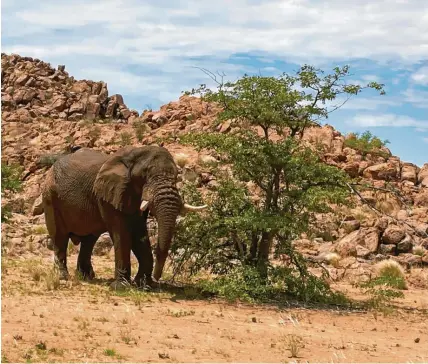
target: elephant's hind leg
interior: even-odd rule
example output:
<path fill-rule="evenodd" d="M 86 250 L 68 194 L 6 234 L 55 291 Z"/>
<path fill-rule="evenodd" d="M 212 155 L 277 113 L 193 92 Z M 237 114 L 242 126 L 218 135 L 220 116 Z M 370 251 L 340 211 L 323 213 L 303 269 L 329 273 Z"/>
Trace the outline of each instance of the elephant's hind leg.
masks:
<path fill-rule="evenodd" d="M 64 224 L 63 224 L 59 215 L 54 209 L 50 200 L 47 200 L 45 203 L 44 214 L 45 212 L 45 219 L 48 231 L 53 243 L 54 257 L 54 266 L 59 269 L 60 279 L 67 280 L 69 276 L 67 265 L 67 247 L 69 239 L 69 235 L 65 231 Z"/>
<path fill-rule="evenodd" d="M 143 212 L 143 216 L 133 216 L 134 220 L 132 222 L 133 232 L 131 249 L 138 261 L 139 266 L 138 271 L 134 279 L 135 284 L 139 287 L 143 287 L 146 285 L 152 286 L 153 284 L 152 276 L 153 264 L 153 257 L 147 226 L 148 211 Z"/>
<path fill-rule="evenodd" d="M 53 238 L 54 254 L 54 262 L 55 266 L 59 269 L 60 279 L 67 280 L 69 276 L 67 265 L 67 248 L 69 239 L 67 235 L 57 235 Z"/>
<path fill-rule="evenodd" d="M 77 262 L 77 271 L 81 274 L 84 279 L 88 279 L 90 280 L 95 278 L 95 274 L 92 266 L 91 259 L 92 254 L 94 246 L 99 237 L 94 235 L 88 235 L 86 236 L 80 237 L 80 249 Z"/>

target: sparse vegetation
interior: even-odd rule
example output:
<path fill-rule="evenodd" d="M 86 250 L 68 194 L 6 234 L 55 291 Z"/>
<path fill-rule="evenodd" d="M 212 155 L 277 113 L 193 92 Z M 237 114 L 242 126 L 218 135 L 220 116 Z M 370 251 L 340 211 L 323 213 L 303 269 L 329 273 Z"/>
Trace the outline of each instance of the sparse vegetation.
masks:
<path fill-rule="evenodd" d="M 116 351 L 113 349 L 105 349 L 104 351 L 104 355 L 111 357 L 113 357 L 117 355 Z"/>
<path fill-rule="evenodd" d="M 382 141 L 377 137 L 373 135 L 370 131 L 366 131 L 360 135 L 359 133 L 353 133 L 349 135 L 345 140 L 344 146 L 357 150 L 364 158 L 369 154 L 373 156 L 388 157 L 387 151 L 382 150 L 382 146 L 383 147 L 390 142 L 387 140 Z"/>
<path fill-rule="evenodd" d="M 125 131 L 120 134 L 120 145 L 122 146 L 126 146 L 131 144 L 131 141 L 132 135 L 128 132 Z"/>
<path fill-rule="evenodd" d="M 294 358 L 298 358 L 301 348 L 304 348 L 303 339 L 302 337 L 294 334 L 290 334 L 286 336 L 286 346 L 289 352 L 290 352 L 290 356 L 288 357 Z"/>
<path fill-rule="evenodd" d="M 57 290 L 60 286 L 60 276 L 57 268 L 53 267 L 54 268 L 47 269 L 46 272 L 45 281 L 47 290 Z"/>
<path fill-rule="evenodd" d="M 93 126 L 92 126 L 88 132 L 88 135 L 90 139 L 94 142 L 98 140 L 100 138 L 101 134 L 101 128 L 97 125 Z"/>
<path fill-rule="evenodd" d="M 404 270 L 399 263 L 393 260 L 384 260 L 376 264 L 375 268 L 377 276 L 377 279 L 381 280 L 384 284 L 394 288 L 400 289 L 401 290 L 406 289 L 406 284 Z"/>
<path fill-rule="evenodd" d="M 340 256 L 336 253 L 332 252 L 327 254 L 326 254 L 324 258 L 326 262 L 336 268 L 338 268 L 340 263 Z"/>
<path fill-rule="evenodd" d="M 420 256 L 424 256 L 424 255 L 427 251 L 423 246 L 419 245 L 413 248 L 413 254 Z"/>
<path fill-rule="evenodd" d="M 22 184 L 20 176 L 22 172 L 23 168 L 18 165 L 7 165 L 2 162 L 1 167 L 1 189 L 2 197 L 14 193 L 22 191 Z M 6 222 L 11 216 L 11 206 L 6 204 L 1 207 L 1 222 Z"/>
<path fill-rule="evenodd" d="M 369 298 L 368 303 L 369 307 L 381 310 L 387 312 L 389 304 L 396 298 L 403 298 L 404 294 L 400 291 L 407 288 L 403 268 L 396 262 L 392 260 L 385 260 L 378 263 L 376 267 L 376 276 L 364 282 L 357 284 Z"/>
<path fill-rule="evenodd" d="M 168 308 L 167 314 L 168 316 L 179 317 L 193 316 L 195 313 L 195 311 L 193 310 L 188 311 L 184 310 L 173 311 L 169 309 Z"/>
<path fill-rule="evenodd" d="M 36 225 L 32 230 L 33 233 L 37 235 L 44 235 L 48 234 L 48 233 L 47 229 L 45 225 Z"/>
<path fill-rule="evenodd" d="M 135 120 L 137 121 L 134 121 L 132 126 L 133 126 L 137 140 L 140 142 L 143 140 L 145 134 L 151 130 L 149 126 L 147 124 L 143 123 L 143 121 L 139 119 Z"/>
<path fill-rule="evenodd" d="M 181 153 L 176 153 L 174 157 L 175 161 L 179 167 L 184 168 L 185 166 L 189 161 L 189 157 L 187 154 Z"/>
<path fill-rule="evenodd" d="M 37 164 L 41 167 L 50 167 L 57 161 L 60 156 L 61 158 L 61 154 L 56 154 L 46 154 L 41 156 L 37 162 Z"/>

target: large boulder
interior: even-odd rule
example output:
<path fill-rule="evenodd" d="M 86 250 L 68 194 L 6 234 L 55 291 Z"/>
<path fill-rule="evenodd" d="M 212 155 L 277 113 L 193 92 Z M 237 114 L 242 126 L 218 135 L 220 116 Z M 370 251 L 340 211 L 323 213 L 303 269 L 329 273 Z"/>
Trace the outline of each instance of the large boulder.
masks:
<path fill-rule="evenodd" d="M 377 252 L 379 245 L 379 232 L 377 228 L 361 228 L 361 229 L 354 231 L 349 234 L 345 236 L 336 243 L 335 250 L 339 255 L 344 256 L 357 256 L 366 257 L 369 255 Z"/>
<path fill-rule="evenodd" d="M 397 169 L 395 165 L 391 163 L 387 162 L 387 163 L 376 164 L 368 167 L 364 170 L 363 174 L 363 178 L 364 177 L 368 179 L 379 180 L 385 180 L 389 181 L 393 180 L 393 181 L 397 180 Z"/>
<path fill-rule="evenodd" d="M 396 245 L 405 238 L 406 234 L 405 230 L 402 228 L 395 225 L 389 225 L 387 229 L 384 232 L 382 236 L 382 243 L 385 244 L 394 244 Z"/>
<path fill-rule="evenodd" d="M 403 163 L 401 173 L 401 180 L 404 181 L 408 181 L 412 182 L 416 184 L 417 183 L 418 175 L 418 170 L 419 168 L 415 165 L 411 163 Z"/>
<path fill-rule="evenodd" d="M 422 185 L 424 187 L 428 187 L 428 163 L 425 163 L 419 171 L 418 174 L 417 179 L 418 183 Z"/>

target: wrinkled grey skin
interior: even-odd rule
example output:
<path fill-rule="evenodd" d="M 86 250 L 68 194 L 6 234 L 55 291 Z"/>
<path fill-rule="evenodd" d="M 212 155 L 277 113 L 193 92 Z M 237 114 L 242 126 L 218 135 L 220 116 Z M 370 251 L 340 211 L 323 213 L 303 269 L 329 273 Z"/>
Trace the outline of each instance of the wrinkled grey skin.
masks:
<path fill-rule="evenodd" d="M 37 212 L 44 211 L 48 232 L 53 241 L 55 265 L 59 268 L 62 279 L 68 279 L 67 260 L 67 247 L 69 238 L 76 244 L 81 243 L 77 265 L 78 271 L 85 277 L 91 279 L 95 276 L 91 261 L 93 247 L 101 234 L 108 231 L 114 244 L 115 258 L 115 279 L 110 288 L 117 289 L 122 287 L 125 280 L 129 282 L 131 272 L 130 255 L 131 249 L 139 263 L 139 268 L 134 280 L 140 287 L 143 283 L 152 284 L 153 259 L 146 222 L 149 211 L 155 216 L 158 224 L 158 243 L 156 249 L 156 261 L 153 276 L 157 281 L 161 276 L 174 233 L 177 215 L 184 212 L 184 205 L 176 187 L 178 170 L 170 153 L 164 147 L 150 146 L 138 147 L 126 147 L 109 156 L 85 147 L 56 161 L 47 174 L 42 194 L 42 208 L 38 208 Z M 146 201 L 144 208 L 141 201 Z"/>

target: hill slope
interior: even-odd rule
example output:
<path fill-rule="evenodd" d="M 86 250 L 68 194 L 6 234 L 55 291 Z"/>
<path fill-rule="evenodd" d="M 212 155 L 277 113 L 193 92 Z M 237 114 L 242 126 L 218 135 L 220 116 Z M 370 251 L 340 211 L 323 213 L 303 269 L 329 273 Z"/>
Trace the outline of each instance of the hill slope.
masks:
<path fill-rule="evenodd" d="M 14 212 L 28 214 L 32 204 L 39 195 L 45 172 L 56 154 L 66 152 L 71 145 L 85 146 L 111 153 L 124 145 L 140 145 L 154 143 L 160 137 L 170 136 L 165 145 L 174 155 L 185 155 L 186 164 L 181 170 L 181 179 L 197 179 L 201 187 L 208 188 L 216 183 L 208 168 L 198 165 L 202 157 L 190 147 L 185 147 L 175 142 L 175 136 L 194 130 L 209 130 L 219 110 L 218 106 L 204 102 L 194 97 L 182 96 L 179 100 L 162 106 L 159 111 L 145 111 L 140 114 L 127 108 L 121 95 L 109 96 L 107 86 L 104 82 L 77 80 L 67 74 L 63 65 L 54 70 L 48 63 L 32 58 L 2 54 L 2 162 L 19 164 L 25 168 L 24 192 L 13 197 Z M 402 161 L 384 148 L 386 158 L 380 157 L 362 156 L 360 152 L 345 146 L 345 137 L 331 126 L 308 128 L 303 138 L 313 144 L 321 145 L 325 162 L 343 169 L 350 175 L 379 188 L 383 188 L 386 181 L 403 196 L 404 200 L 386 194 L 369 192 L 363 194 L 364 199 L 392 217 L 380 220 L 369 208 L 361 206 L 355 211 L 342 212 L 343 221 L 338 223 L 327 216 L 320 216 L 321 230 L 317 240 L 337 240 L 352 232 L 352 236 L 339 242 L 336 247 L 329 248 L 342 254 L 368 258 L 380 253 L 405 254 L 401 257 L 408 262 L 428 261 L 428 256 L 412 255 L 415 246 L 428 248 L 427 234 L 428 230 L 428 162 L 421 168 Z M 401 240 L 383 238 L 384 232 L 392 229 L 399 229 Z M 326 249 L 315 242 L 306 242 L 316 253 Z M 217 128 L 224 133 L 230 132 L 230 124 L 226 122 Z M 366 243 L 367 237 L 375 231 L 375 242 Z M 395 219 L 406 222 L 397 227 Z"/>

